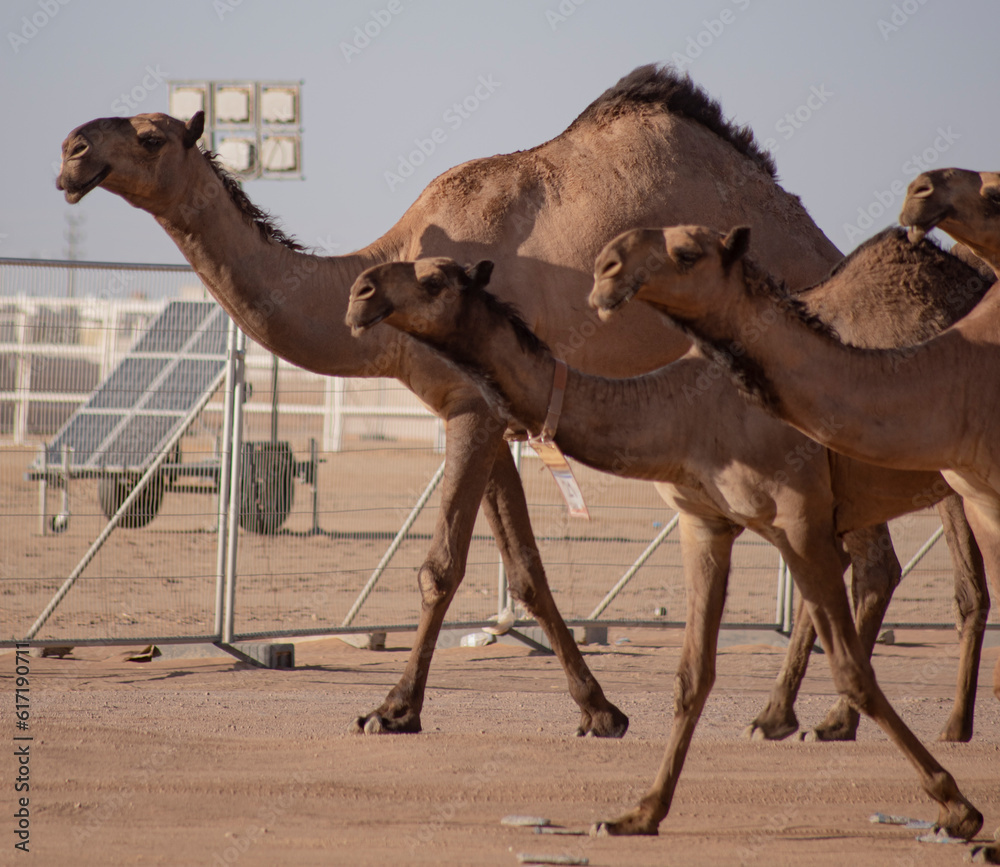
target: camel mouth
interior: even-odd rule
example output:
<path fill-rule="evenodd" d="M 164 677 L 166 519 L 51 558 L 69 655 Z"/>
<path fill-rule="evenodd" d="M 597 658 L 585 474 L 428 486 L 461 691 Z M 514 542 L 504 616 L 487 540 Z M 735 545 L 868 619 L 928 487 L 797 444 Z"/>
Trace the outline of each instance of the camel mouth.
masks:
<path fill-rule="evenodd" d="M 350 325 L 352 337 L 359 337 L 366 331 L 374 327 L 383 321 L 392 314 L 394 308 L 390 307 L 378 312 L 364 320 L 353 322 Z"/>
<path fill-rule="evenodd" d="M 66 183 L 61 174 L 57 182 L 57 187 L 65 191 L 65 198 L 68 203 L 73 204 L 77 203 L 92 190 L 101 184 L 107 178 L 111 171 L 111 166 L 107 165 L 102 169 L 89 181 L 81 185 L 71 185 Z"/>
<path fill-rule="evenodd" d="M 907 238 L 913 244 L 917 244 L 921 241 L 944 220 L 954 215 L 954 209 L 950 206 L 938 209 L 934 213 L 927 207 L 925 213 L 921 214 L 922 207 L 908 208 L 904 207 L 900 217 L 901 223 L 907 227 Z"/>
<path fill-rule="evenodd" d="M 601 320 L 606 322 L 612 317 L 634 297 L 637 291 L 638 287 L 634 286 L 626 286 L 620 295 L 608 294 L 594 300 L 593 306 L 597 309 L 598 315 Z"/>

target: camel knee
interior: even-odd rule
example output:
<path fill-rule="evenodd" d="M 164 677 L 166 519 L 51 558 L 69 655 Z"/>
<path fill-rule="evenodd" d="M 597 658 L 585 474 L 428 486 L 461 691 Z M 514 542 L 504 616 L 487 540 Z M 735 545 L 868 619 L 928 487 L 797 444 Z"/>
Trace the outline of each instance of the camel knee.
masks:
<path fill-rule="evenodd" d="M 682 716 L 700 712 L 714 684 L 715 678 L 715 668 L 706 666 L 702 671 L 689 668 L 680 670 L 675 676 L 674 689 L 674 695 L 675 715 Z"/>
<path fill-rule="evenodd" d="M 450 599 L 457 588 L 458 581 L 446 570 L 430 562 L 425 562 L 421 567 L 418 573 L 418 586 L 421 594 L 422 604 L 426 607 L 434 607 Z"/>
<path fill-rule="evenodd" d="M 539 605 L 544 603 L 545 598 L 550 596 L 546 576 L 538 549 L 524 545 L 520 550 L 520 557 L 515 561 L 506 564 L 506 574 L 509 594 L 513 600 L 521 604 L 532 614 L 537 614 Z"/>
<path fill-rule="evenodd" d="M 852 666 L 841 671 L 833 671 L 833 677 L 834 683 L 838 691 L 856 711 L 865 715 L 871 717 L 876 708 L 877 692 L 873 673 L 869 670 L 867 674 Z"/>
<path fill-rule="evenodd" d="M 955 599 L 957 625 L 960 631 L 969 628 L 979 633 L 985 629 L 991 605 L 988 593 L 985 589 L 969 582 L 956 586 Z"/>

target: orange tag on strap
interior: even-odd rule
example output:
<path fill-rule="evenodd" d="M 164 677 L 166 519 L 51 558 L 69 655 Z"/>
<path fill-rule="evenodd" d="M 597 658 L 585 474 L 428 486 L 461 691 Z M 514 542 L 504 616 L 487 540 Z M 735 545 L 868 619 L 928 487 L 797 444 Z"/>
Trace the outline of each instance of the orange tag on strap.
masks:
<path fill-rule="evenodd" d="M 564 498 L 571 517 L 577 517 L 589 520 L 590 516 L 582 492 L 569 464 L 566 458 L 553 440 L 542 437 L 529 437 L 529 443 L 550 471 Z"/>

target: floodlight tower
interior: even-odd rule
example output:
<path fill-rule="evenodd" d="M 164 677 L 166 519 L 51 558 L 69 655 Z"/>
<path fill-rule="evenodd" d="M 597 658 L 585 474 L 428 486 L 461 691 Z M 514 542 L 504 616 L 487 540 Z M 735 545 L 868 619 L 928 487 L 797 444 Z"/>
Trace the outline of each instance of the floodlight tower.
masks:
<path fill-rule="evenodd" d="M 188 120 L 198 111 L 205 112 L 205 128 L 201 143 L 216 153 L 225 167 L 242 179 L 273 179 L 302 180 L 301 82 L 263 81 L 169 81 L 169 113 L 181 120 Z"/>
<path fill-rule="evenodd" d="M 242 180 L 258 179 L 303 180 L 302 164 L 301 81 L 169 81 L 169 114 L 186 122 L 198 111 L 205 112 L 205 125 L 200 144 L 216 153 L 225 168 Z M 271 383 L 272 387 L 271 442 L 277 442 L 278 410 L 278 357 L 272 355 Z"/>

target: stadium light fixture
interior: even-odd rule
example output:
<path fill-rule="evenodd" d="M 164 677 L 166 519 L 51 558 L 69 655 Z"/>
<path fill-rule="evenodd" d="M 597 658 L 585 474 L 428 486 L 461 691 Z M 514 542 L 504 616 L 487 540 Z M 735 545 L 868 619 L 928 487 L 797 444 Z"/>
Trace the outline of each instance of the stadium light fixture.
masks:
<path fill-rule="evenodd" d="M 200 143 L 218 154 L 224 166 L 242 179 L 302 179 L 302 151 L 301 82 L 263 81 L 175 81 L 169 82 L 169 114 L 186 121 L 198 111 L 205 111 L 205 130 Z"/>

